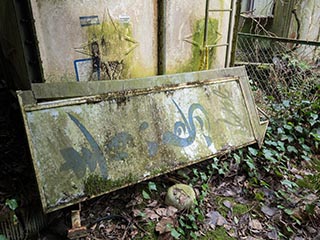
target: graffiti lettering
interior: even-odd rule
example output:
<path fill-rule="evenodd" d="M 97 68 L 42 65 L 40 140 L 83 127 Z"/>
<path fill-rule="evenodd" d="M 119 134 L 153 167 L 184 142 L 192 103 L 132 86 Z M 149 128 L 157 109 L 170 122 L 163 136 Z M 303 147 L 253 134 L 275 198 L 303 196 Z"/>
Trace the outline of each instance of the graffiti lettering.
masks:
<path fill-rule="evenodd" d="M 81 153 L 77 152 L 74 148 L 70 147 L 70 148 L 63 149 L 60 151 L 65 161 L 65 163 L 61 166 L 61 170 L 66 170 L 71 169 L 74 171 L 78 178 L 84 177 L 86 172 L 87 166 L 91 172 L 95 171 L 98 165 L 99 166 L 102 177 L 107 178 L 108 174 L 107 173 L 107 167 L 105 159 L 101 150 L 99 146 L 93 137 L 85 127 L 77 118 L 72 115 L 68 113 L 68 115 L 70 118 L 77 126 L 85 137 L 89 144 L 91 148 L 91 150 L 85 147 L 81 147 Z"/>
<path fill-rule="evenodd" d="M 128 154 L 125 150 L 128 146 L 133 144 L 133 139 L 132 135 L 126 132 L 121 132 L 117 134 L 107 143 L 105 148 L 107 153 L 108 153 L 110 160 L 123 160 L 127 158 L 128 158 Z"/>
<path fill-rule="evenodd" d="M 204 108 L 198 103 L 190 105 L 188 112 L 188 120 L 176 102 L 172 100 L 179 112 L 181 116 L 182 120 L 175 123 L 173 132 L 165 132 L 163 135 L 163 143 L 181 147 L 186 147 L 190 145 L 195 141 L 196 133 L 196 129 L 194 121 L 194 118 L 200 125 L 201 130 L 204 130 L 204 123 L 203 119 L 199 116 L 194 116 L 194 111 L 199 110 L 204 115 L 206 119 L 208 124 L 208 128 L 210 129 L 208 114 Z M 203 135 L 206 141 L 208 147 L 213 143 L 210 137 L 204 134 Z M 180 137 L 183 135 L 188 135 L 185 137 Z"/>
<path fill-rule="evenodd" d="M 197 126 L 200 126 L 201 133 L 205 140 L 207 147 L 210 147 L 212 140 L 206 133 L 210 131 L 210 126 L 208 114 L 201 104 L 195 103 L 190 106 L 188 110 L 188 117 L 186 117 L 177 103 L 173 100 L 172 100 L 183 120 L 175 122 L 173 132 L 168 131 L 163 134 L 160 142 L 145 140 L 149 158 L 155 157 L 158 153 L 159 145 L 171 145 L 181 147 L 183 148 L 191 145 L 195 141 L 197 133 Z M 74 148 L 71 147 L 63 149 L 60 151 L 65 161 L 60 170 L 67 170 L 72 169 L 79 178 L 85 177 L 87 167 L 91 173 L 92 172 L 96 171 L 98 165 L 102 176 L 107 178 L 107 167 L 106 160 L 99 146 L 94 138 L 85 127 L 77 118 L 70 114 L 68 114 L 69 118 L 73 121 L 80 130 L 88 142 L 91 149 L 85 147 L 81 147 L 81 152 L 77 152 Z M 116 134 L 106 143 L 104 148 L 109 160 L 113 160 L 117 161 L 129 158 L 128 148 L 135 146 L 134 142 L 134 138 L 129 132 L 121 132 Z M 142 122 L 139 127 L 139 131 L 142 132 L 149 128 L 149 124 L 146 122 Z"/>

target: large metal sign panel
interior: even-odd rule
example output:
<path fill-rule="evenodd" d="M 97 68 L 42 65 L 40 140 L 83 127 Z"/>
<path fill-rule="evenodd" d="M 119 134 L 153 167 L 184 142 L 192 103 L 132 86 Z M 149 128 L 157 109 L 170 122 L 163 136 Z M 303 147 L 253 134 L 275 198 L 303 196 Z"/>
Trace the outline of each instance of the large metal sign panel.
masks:
<path fill-rule="evenodd" d="M 253 112 L 254 106 L 246 84 L 238 77 L 226 77 L 217 79 L 209 79 L 202 81 L 193 81 L 144 89 L 135 89 L 92 96 L 40 103 L 25 104 L 21 93 L 20 97 L 34 165 L 44 209 L 48 212 L 82 200 L 88 197 L 96 196 L 139 181 L 206 159 L 228 150 L 257 142 L 260 138 L 258 117 Z M 186 75 L 181 74 L 176 76 L 182 79 Z"/>

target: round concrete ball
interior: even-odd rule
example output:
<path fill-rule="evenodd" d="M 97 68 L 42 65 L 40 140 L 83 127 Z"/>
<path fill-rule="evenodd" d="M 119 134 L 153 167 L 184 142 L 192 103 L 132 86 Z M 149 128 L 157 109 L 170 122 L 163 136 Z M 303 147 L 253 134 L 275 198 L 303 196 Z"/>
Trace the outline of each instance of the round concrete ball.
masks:
<path fill-rule="evenodd" d="M 182 184 L 177 184 L 172 186 L 168 189 L 165 201 L 166 204 L 174 207 L 180 210 L 192 208 L 195 202 L 196 196 L 194 191 L 193 188 L 188 185 Z"/>

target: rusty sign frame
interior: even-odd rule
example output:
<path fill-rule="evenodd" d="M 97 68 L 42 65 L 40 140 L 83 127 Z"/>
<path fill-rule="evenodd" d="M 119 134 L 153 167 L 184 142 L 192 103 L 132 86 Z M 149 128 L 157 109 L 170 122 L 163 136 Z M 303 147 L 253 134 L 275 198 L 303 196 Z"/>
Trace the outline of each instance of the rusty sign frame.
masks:
<path fill-rule="evenodd" d="M 118 81 L 110 81 L 87 83 L 77 83 L 77 85 L 72 85 L 75 83 L 47 84 L 37 84 L 33 86 L 33 91 L 22 91 L 18 92 L 18 96 L 26 129 L 31 154 L 38 184 L 42 204 L 45 212 L 50 212 L 85 200 L 89 198 L 95 197 L 162 174 L 196 163 L 215 156 L 230 150 L 252 144 L 257 142 L 261 146 L 263 141 L 268 121 L 260 122 L 258 114 L 253 99 L 245 69 L 240 67 L 220 70 L 212 70 L 208 71 L 161 76 L 144 79 L 138 79 Z M 214 86 L 220 84 L 236 83 L 240 90 L 248 117 L 250 131 L 254 134 L 244 142 L 231 146 L 223 146 L 210 154 L 207 152 L 202 156 L 197 156 L 190 161 L 181 161 L 176 164 L 163 169 L 159 172 L 144 176 L 140 176 L 132 181 L 122 182 L 115 186 L 92 193 L 89 195 L 83 192 L 70 198 L 61 199 L 53 204 L 49 202 L 50 194 L 45 188 L 47 183 L 43 177 L 43 170 L 40 165 L 39 161 L 39 149 L 38 143 L 35 138 L 40 137 L 32 132 L 37 126 L 32 126 L 29 114 L 35 112 L 47 111 L 50 109 L 58 109 L 89 104 L 97 104 L 105 102 L 119 101 L 120 104 L 127 99 L 132 97 L 147 96 L 154 94 L 169 94 L 173 92 L 191 90 L 196 93 L 196 89 L 202 89 L 210 85 Z M 81 129 L 81 123 L 75 118 L 67 113 L 72 121 Z M 68 89 L 67 84 L 75 86 L 72 91 L 58 91 L 62 88 Z M 91 88 L 84 88 L 89 85 L 99 85 L 95 89 Z M 112 87 L 106 90 L 106 86 Z"/>

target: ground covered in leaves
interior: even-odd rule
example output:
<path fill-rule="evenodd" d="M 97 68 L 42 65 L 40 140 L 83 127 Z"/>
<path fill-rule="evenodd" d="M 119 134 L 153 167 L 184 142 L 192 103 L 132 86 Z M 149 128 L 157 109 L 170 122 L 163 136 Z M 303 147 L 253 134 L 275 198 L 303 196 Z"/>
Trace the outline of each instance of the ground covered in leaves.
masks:
<path fill-rule="evenodd" d="M 289 182 L 275 178 L 270 178 L 267 186 L 256 186 L 247 175 L 239 173 L 236 166 L 225 175 L 207 174 L 207 166 L 211 164 L 210 161 L 191 168 L 185 169 L 179 172 L 164 176 L 106 196 L 94 201 L 85 203 L 82 210 L 83 224 L 88 226 L 89 234 L 87 239 L 209 239 L 313 239 L 320 231 L 320 219 L 319 196 L 312 191 L 304 189 L 293 189 Z M 164 200 L 167 188 L 176 182 L 190 183 L 190 181 L 181 176 L 181 172 L 192 176 L 195 181 L 193 186 L 198 194 L 198 204 L 191 210 L 179 211 L 173 207 L 165 205 Z M 295 169 L 291 169 L 294 175 L 302 176 L 308 172 L 297 173 Z M 196 176 L 195 173 L 201 173 L 202 177 Z"/>

